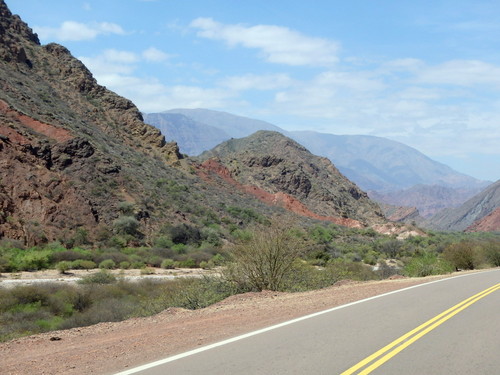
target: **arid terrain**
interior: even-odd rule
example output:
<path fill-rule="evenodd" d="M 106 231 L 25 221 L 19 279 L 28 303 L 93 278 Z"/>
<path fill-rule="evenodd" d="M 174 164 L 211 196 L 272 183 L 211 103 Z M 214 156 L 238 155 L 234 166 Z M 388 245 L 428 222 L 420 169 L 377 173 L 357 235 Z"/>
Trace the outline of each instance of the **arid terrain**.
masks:
<path fill-rule="evenodd" d="M 345 281 L 326 289 L 300 293 L 285 293 L 266 291 L 259 293 L 248 293 L 231 297 L 221 302 L 201 310 L 168 309 L 161 313 L 147 318 L 137 318 L 115 323 L 103 323 L 92 326 L 52 332 L 21 338 L 0 344 L 0 366 L 3 374 L 109 374 L 169 356 L 301 316 L 376 295 L 449 276 L 436 276 L 432 277 L 364 282 Z"/>

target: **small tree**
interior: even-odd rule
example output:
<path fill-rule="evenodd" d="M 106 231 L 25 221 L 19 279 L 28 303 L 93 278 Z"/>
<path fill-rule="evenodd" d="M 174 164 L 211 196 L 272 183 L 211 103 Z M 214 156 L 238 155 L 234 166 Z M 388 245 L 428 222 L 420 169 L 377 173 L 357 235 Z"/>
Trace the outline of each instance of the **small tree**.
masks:
<path fill-rule="evenodd" d="M 292 270 L 294 261 L 304 252 L 304 243 L 290 227 L 285 224 L 274 221 L 267 227 L 259 226 L 251 231 L 251 238 L 234 245 L 230 252 L 233 262 L 228 269 L 227 275 L 230 280 L 235 282 L 241 286 L 248 286 L 253 289 L 262 290 L 280 290 L 286 277 Z"/>

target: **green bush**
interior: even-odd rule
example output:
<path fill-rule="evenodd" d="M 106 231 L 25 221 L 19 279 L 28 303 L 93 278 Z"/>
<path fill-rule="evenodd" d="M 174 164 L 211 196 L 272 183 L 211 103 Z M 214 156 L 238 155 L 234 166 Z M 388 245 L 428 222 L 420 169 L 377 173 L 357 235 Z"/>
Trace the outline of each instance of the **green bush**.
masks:
<path fill-rule="evenodd" d="M 99 263 L 99 268 L 102 269 L 112 269 L 116 268 L 116 263 L 111 259 L 105 259 Z"/>
<path fill-rule="evenodd" d="M 500 267 L 500 242 L 489 241 L 483 245 L 484 252 L 486 259 L 491 265 L 496 267 Z"/>
<path fill-rule="evenodd" d="M 117 281 L 116 277 L 109 272 L 105 270 L 100 271 L 84 277 L 80 280 L 79 281 L 80 284 L 111 284 L 116 282 Z"/>
<path fill-rule="evenodd" d="M 62 261 L 58 263 L 57 262 L 56 268 L 61 274 L 65 274 L 70 268 L 71 270 L 72 262 L 66 261 Z"/>
<path fill-rule="evenodd" d="M 72 262 L 71 267 L 73 269 L 82 269 L 87 270 L 97 268 L 97 267 L 96 263 L 90 260 L 76 260 Z"/>
<path fill-rule="evenodd" d="M 130 216 L 121 216 L 113 222 L 113 227 L 115 231 L 119 234 L 126 234 L 134 236 L 138 233 L 138 229 L 140 224 L 134 217 Z"/>
<path fill-rule="evenodd" d="M 454 270 L 453 265 L 447 261 L 440 258 L 435 254 L 433 253 L 425 253 L 421 255 L 413 258 L 405 265 L 403 273 L 407 276 L 412 277 L 423 277 L 433 275 L 437 275 L 449 273 Z"/>
<path fill-rule="evenodd" d="M 131 263 L 127 261 L 121 261 L 119 265 L 120 269 L 124 269 L 122 270 L 129 269 L 131 267 Z"/>
<path fill-rule="evenodd" d="M 481 257 L 480 251 L 481 251 L 477 244 L 471 241 L 461 241 L 461 242 L 449 245 L 443 252 L 443 257 L 448 261 L 454 266 L 456 270 L 471 270 L 475 269 L 479 265 L 481 261 L 480 257 Z"/>
<path fill-rule="evenodd" d="M 173 259 L 164 259 L 161 264 L 161 268 L 166 269 L 174 269 L 175 267 L 175 263 Z"/>

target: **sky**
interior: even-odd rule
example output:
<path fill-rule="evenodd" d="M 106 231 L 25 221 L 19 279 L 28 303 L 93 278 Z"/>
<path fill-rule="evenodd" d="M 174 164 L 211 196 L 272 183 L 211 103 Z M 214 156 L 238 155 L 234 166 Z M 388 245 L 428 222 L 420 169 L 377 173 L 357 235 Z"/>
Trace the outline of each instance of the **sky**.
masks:
<path fill-rule="evenodd" d="M 500 7 L 500 1 L 380 0 L 314 0 L 308 1 L 274 0 L 256 0 L 240 2 L 225 0 L 6 0 L 7 5 L 37 32 L 42 44 L 54 42 L 64 45 L 89 68 L 99 83 L 134 102 L 143 113 L 159 112 L 176 108 L 206 108 L 266 121 L 287 130 L 312 130 L 325 133 L 374 135 L 400 141 L 461 172 L 480 179 L 495 181 L 500 179 Z"/>

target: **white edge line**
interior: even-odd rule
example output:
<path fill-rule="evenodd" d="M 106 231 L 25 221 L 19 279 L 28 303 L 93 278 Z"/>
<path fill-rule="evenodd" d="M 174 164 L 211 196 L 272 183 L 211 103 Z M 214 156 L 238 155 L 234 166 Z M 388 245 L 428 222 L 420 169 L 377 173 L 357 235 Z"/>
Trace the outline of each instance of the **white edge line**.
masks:
<path fill-rule="evenodd" d="M 488 272 L 499 271 L 494 269 L 495 270 L 486 271 L 455 276 L 420 284 L 374 296 L 335 307 L 307 315 L 271 326 L 228 339 L 212 344 L 153 362 L 117 373 L 114 375 L 127 375 L 134 374 L 141 371 L 193 355 L 218 347 L 238 341 L 276 329 L 305 320 L 312 318 L 341 309 L 372 300 L 401 292 L 420 287 L 457 278 L 475 275 Z"/>

